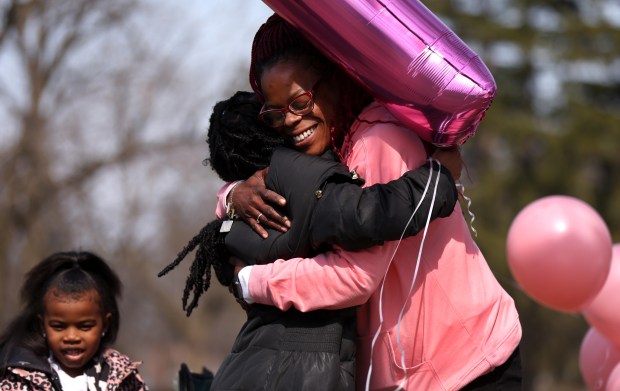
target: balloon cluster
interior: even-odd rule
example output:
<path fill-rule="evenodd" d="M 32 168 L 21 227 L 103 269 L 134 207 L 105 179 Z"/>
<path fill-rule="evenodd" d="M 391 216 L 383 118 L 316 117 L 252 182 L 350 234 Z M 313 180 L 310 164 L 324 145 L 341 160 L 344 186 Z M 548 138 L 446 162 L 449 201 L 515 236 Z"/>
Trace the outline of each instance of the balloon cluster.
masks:
<path fill-rule="evenodd" d="M 532 202 L 517 214 L 510 227 L 507 239 L 507 258 L 510 269 L 515 279 L 530 297 L 545 306 L 560 311 L 582 314 L 591 327 L 583 339 L 580 350 L 579 364 L 584 381 L 590 390 L 620 390 L 620 278 L 620 244 L 613 244 L 609 231 L 604 221 L 594 209 L 579 199 L 566 196 L 548 196 Z"/>
<path fill-rule="evenodd" d="M 302 31 L 314 44 L 364 86 L 399 120 L 418 134 L 421 138 L 438 146 L 449 146 L 460 145 L 473 135 L 496 94 L 495 81 L 483 61 L 449 28 L 419 1 L 415 0 L 262 0 L 273 10 Z"/>

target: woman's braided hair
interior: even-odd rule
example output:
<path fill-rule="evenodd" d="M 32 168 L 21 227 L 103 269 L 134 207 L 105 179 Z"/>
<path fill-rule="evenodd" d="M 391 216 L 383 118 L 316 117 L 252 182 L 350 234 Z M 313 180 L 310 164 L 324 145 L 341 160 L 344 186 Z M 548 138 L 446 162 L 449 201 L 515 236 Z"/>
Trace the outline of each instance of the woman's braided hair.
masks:
<path fill-rule="evenodd" d="M 231 98 L 219 102 L 215 105 L 211 116 L 207 139 L 210 155 L 202 164 L 210 166 L 222 180 L 229 182 L 246 179 L 259 170 L 268 166 L 274 149 L 284 145 L 285 140 L 272 129 L 261 123 L 257 118 L 262 105 L 255 94 L 251 92 L 238 91 Z M 196 236 L 191 239 L 173 261 L 157 275 L 163 276 L 173 269 L 191 252 L 196 249 L 195 257 L 190 269 L 182 299 L 183 307 L 188 317 L 198 303 L 199 298 L 210 286 L 212 266 L 218 280 L 222 285 L 227 286 L 231 283 L 233 275 L 233 267 L 228 261 L 230 254 L 224 243 L 224 234 L 220 233 L 222 220 L 214 220 L 205 225 Z"/>

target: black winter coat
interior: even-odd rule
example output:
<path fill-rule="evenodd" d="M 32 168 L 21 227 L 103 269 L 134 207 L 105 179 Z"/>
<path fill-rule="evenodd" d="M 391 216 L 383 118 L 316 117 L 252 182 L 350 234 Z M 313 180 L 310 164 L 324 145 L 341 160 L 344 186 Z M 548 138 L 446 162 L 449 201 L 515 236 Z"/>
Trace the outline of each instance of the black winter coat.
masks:
<path fill-rule="evenodd" d="M 420 200 L 431 171 L 429 164 L 418 170 L 408 172 L 399 180 L 362 189 L 363 180 L 336 161 L 333 154 L 329 152 L 320 157 L 307 155 L 282 147 L 274 152 L 266 180 L 266 186 L 287 198 L 287 208 L 283 212 L 291 218 L 292 226 L 287 233 L 269 230 L 269 237 L 265 240 L 256 235 L 247 224 L 236 220 L 226 238 L 226 244 L 231 253 L 251 264 L 314 255 L 327 249 L 333 243 L 350 250 L 365 248 L 400 238 L 404 231 L 406 236 L 414 235 L 422 229 L 430 211 L 430 195 L 424 198 L 419 210 L 407 225 L 413 211 Z M 324 310 L 303 313 L 293 308 L 285 312 L 271 306 L 253 305 L 229 355 L 216 374 L 211 390 L 355 390 L 355 308 L 332 311 Z M 440 172 L 439 190 L 431 214 L 432 218 L 448 216 L 452 212 L 458 196 L 453 180 L 446 170 Z"/>
<path fill-rule="evenodd" d="M 240 221 L 235 222 L 226 238 L 226 246 L 234 255 L 250 264 L 263 264 L 279 259 L 308 256 L 324 251 L 329 244 L 336 244 L 347 250 L 357 250 L 381 244 L 387 240 L 395 240 L 417 234 L 424 226 L 430 213 L 431 219 L 450 216 L 459 196 L 449 170 L 442 166 L 440 172 L 435 162 L 433 173 L 429 162 L 418 169 L 406 172 L 399 179 L 383 184 L 377 184 L 361 189 L 364 180 L 336 161 L 331 150 L 319 157 L 303 154 L 287 148 L 279 148 L 274 152 L 266 180 L 267 187 L 282 195 L 287 201 L 286 210 L 281 211 L 291 219 L 292 227 L 285 233 L 266 228 L 270 236 L 265 240 L 254 233 L 250 226 Z M 438 189 L 432 211 L 430 211 L 434 181 L 438 173 L 439 179 Z M 433 175 L 429 191 L 422 197 L 430 175 Z M 412 214 L 419 203 L 419 210 Z"/>

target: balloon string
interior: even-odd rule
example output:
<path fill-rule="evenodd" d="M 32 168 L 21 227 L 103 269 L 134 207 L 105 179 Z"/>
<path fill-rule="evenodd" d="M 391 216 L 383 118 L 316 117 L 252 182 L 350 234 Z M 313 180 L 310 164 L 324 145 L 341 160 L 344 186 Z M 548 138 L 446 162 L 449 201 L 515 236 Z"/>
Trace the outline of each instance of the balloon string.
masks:
<path fill-rule="evenodd" d="M 432 167 L 432 162 L 437 160 L 430 158 L 428 159 L 431 163 L 431 168 L 429 177 L 422 195 L 403 231 L 399 239 L 395 249 L 391 257 L 384 274 L 381 285 L 379 299 L 379 319 L 380 321 L 371 343 L 369 369 L 367 375 L 365 387 L 366 391 L 370 391 L 370 381 L 372 373 L 374 348 L 380 334 L 384 320 L 383 317 L 383 307 L 382 303 L 385 284 L 387 274 L 401 243 L 407 229 L 422 203 L 425 198 L 430 186 L 433 172 Z M 430 210 L 432 212 L 432 205 Z M 431 214 L 429 211 L 429 217 Z M 436 162 L 440 165 L 438 161 Z"/>
<path fill-rule="evenodd" d="M 401 337 L 401 331 L 400 333 L 402 319 L 408 302 L 411 296 L 418 274 L 425 241 L 431 220 L 431 214 L 429 212 L 425 226 L 419 249 L 414 273 L 406 299 L 400 311 L 397 323 L 397 346 L 401 354 L 401 366 L 404 371 L 402 379 L 397 390 L 403 390 L 407 380 L 407 367 L 405 363 L 405 350 L 402 345 L 400 335 Z M 435 203 L 437 192 L 440 177 L 439 173 L 441 168 L 441 163 L 437 160 L 438 168 L 431 203 L 430 209 L 432 212 Z M 431 177 L 432 175 L 432 168 L 431 170 Z"/>
<path fill-rule="evenodd" d="M 456 187 L 461 190 L 460 191 L 461 195 L 464 199 L 466 201 L 467 211 L 470 217 L 470 228 L 473 233 L 476 238 L 477 236 L 477 231 L 474 227 L 475 214 L 471 211 L 471 208 L 472 202 L 471 198 L 465 195 L 465 186 L 460 182 L 456 182 Z"/>

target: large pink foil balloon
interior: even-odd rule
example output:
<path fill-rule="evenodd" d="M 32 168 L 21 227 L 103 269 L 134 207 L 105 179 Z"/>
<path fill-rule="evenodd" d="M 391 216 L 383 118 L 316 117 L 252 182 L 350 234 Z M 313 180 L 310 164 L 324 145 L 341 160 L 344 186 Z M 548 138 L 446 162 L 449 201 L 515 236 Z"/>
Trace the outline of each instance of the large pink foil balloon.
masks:
<path fill-rule="evenodd" d="M 418 0 L 262 0 L 273 10 L 301 30 L 313 43 L 367 87 L 377 100 L 385 105 L 398 119 L 424 139 L 439 146 L 460 145 L 473 135 L 495 95 L 496 86 L 493 78 L 483 61 L 452 31 Z"/>
<path fill-rule="evenodd" d="M 604 285 L 591 302 L 585 306 L 582 312 L 588 323 L 608 338 L 612 340 L 616 345 L 620 346 L 620 244 L 615 244 L 612 248 L 612 257 L 610 270 Z"/>
<path fill-rule="evenodd" d="M 606 338 L 593 328 L 590 328 L 583 338 L 580 348 L 579 357 L 579 366 L 582 377 L 589 390 L 595 391 L 604 390 L 608 379 L 612 371 L 620 362 L 620 348 Z"/>
<path fill-rule="evenodd" d="M 610 269 L 612 247 L 611 236 L 605 223 L 600 216 L 591 206 L 576 198 L 558 195 L 545 197 L 530 203 L 514 219 L 509 230 L 507 240 L 507 260 L 513 275 L 524 291 L 535 300 L 553 309 L 569 312 L 580 311 L 602 288 Z"/>

